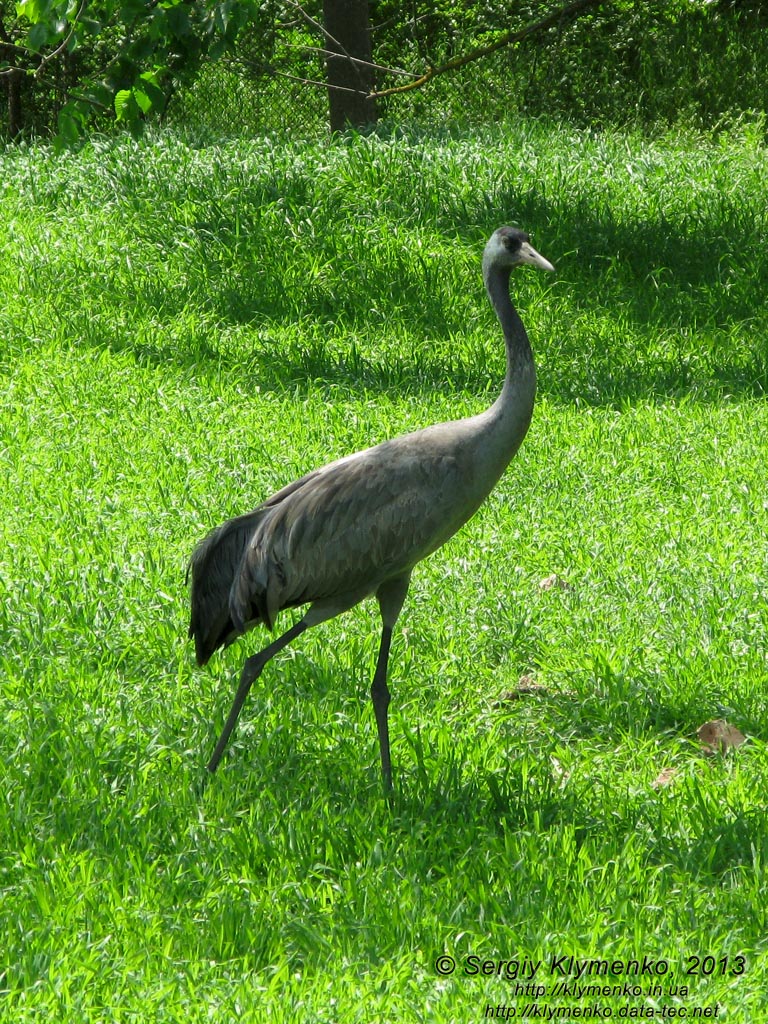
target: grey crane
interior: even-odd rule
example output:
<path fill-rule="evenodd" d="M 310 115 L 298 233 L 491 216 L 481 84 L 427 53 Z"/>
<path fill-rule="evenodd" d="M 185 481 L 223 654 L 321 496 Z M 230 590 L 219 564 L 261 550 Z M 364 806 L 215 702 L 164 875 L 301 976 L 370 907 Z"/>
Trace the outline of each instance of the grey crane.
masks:
<path fill-rule="evenodd" d="M 401 611 L 414 565 L 445 543 L 475 512 L 489 494 L 524 439 L 532 417 L 536 386 L 535 364 L 526 330 L 510 299 L 510 270 L 523 263 L 553 272 L 553 266 L 532 247 L 526 232 L 503 226 L 493 233 L 484 249 L 482 266 L 485 287 L 500 322 L 506 345 L 506 376 L 500 396 L 489 409 L 472 417 L 430 426 L 337 460 L 289 484 L 253 510 L 211 530 L 191 556 L 191 621 L 188 635 L 194 638 L 197 662 L 204 666 L 212 654 L 260 622 L 271 630 L 280 610 L 310 604 L 304 616 L 270 644 L 245 661 L 231 711 L 208 765 L 209 772 L 215 772 L 251 686 L 269 661 L 307 629 L 346 611 L 371 595 L 377 597 L 382 623 L 380 647 L 371 690 L 385 787 L 391 789 L 387 670 L 393 628 Z"/>

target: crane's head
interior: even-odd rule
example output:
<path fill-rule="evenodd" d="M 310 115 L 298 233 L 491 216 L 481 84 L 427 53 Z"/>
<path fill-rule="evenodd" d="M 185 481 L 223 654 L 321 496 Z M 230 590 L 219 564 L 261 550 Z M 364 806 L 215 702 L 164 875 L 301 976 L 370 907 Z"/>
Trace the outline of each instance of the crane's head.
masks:
<path fill-rule="evenodd" d="M 510 270 L 518 265 L 527 264 L 548 271 L 554 272 L 554 266 L 536 251 L 530 243 L 529 235 L 520 229 L 509 227 L 500 227 L 493 234 L 486 245 L 483 257 L 483 266 L 487 269 Z"/>

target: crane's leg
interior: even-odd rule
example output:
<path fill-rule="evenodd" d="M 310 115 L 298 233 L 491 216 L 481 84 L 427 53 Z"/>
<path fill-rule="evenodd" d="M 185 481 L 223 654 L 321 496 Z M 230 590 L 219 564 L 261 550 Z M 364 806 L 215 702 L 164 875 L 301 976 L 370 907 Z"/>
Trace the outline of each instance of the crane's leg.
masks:
<path fill-rule="evenodd" d="M 385 789 L 390 790 L 392 786 L 391 764 L 388 721 L 388 709 L 391 697 L 387 684 L 387 668 L 392 635 L 392 626 L 383 626 L 379 654 L 371 690 L 371 694 L 376 720 L 379 741 L 382 772 Z"/>
<path fill-rule="evenodd" d="M 224 750 L 237 721 L 246 697 L 253 683 L 257 679 L 268 662 L 293 640 L 303 633 L 312 623 L 306 621 L 306 616 L 257 654 L 247 659 L 243 667 L 238 688 L 228 718 L 206 769 L 213 774 L 217 768 Z"/>
<path fill-rule="evenodd" d="M 379 741 L 382 773 L 385 790 L 389 791 L 392 787 L 392 779 L 388 721 L 388 709 L 391 697 L 387 684 L 388 662 L 393 628 L 396 622 L 406 596 L 410 580 L 410 571 L 404 576 L 388 581 L 380 586 L 376 595 L 379 603 L 382 620 L 382 632 L 379 653 L 371 689 L 371 695 L 376 721 Z"/>

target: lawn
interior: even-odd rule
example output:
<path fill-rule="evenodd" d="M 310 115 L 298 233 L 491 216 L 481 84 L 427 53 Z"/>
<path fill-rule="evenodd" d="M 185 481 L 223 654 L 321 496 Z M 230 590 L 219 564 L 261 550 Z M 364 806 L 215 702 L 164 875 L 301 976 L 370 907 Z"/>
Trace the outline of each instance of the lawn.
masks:
<path fill-rule="evenodd" d="M 0 500 L 0 748 L 5 766 L 0 799 L 0 1019 L 10 1022 L 455 1022 L 503 1017 L 761 1020 L 768 1016 L 768 747 L 768 406 L 768 156 L 760 124 L 713 136 L 601 134 L 523 120 L 471 135 L 396 133 L 311 144 L 289 139 L 199 143 L 174 134 L 99 140 L 59 157 L 42 144 L 0 152 Z M 536 350 L 540 389 L 530 434 L 490 500 L 459 535 L 417 569 L 394 642 L 390 676 L 395 796 L 383 797 L 369 688 L 379 640 L 373 602 L 309 632 L 270 664 L 253 690 L 217 776 L 203 770 L 230 704 L 240 665 L 267 637 L 256 632 L 197 670 L 187 637 L 186 559 L 202 534 L 318 464 L 409 429 L 479 411 L 496 397 L 504 371 L 503 344 L 479 278 L 482 244 L 500 223 L 523 225 L 558 275 L 516 271 L 512 289 Z M 748 737 L 742 745 L 708 753 L 696 730 L 720 718 Z"/>

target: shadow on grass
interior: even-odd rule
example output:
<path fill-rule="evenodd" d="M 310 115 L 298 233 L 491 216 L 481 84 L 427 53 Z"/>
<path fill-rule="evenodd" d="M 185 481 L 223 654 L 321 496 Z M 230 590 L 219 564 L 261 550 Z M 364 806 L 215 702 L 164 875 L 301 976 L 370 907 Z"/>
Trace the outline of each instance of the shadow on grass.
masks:
<path fill-rule="evenodd" d="M 688 799 L 682 794 L 672 801 L 664 791 L 647 789 L 622 800 L 606 800 L 591 783 L 563 786 L 548 772 L 535 771 L 524 757 L 511 762 L 503 772 L 479 772 L 471 776 L 451 762 L 442 765 L 433 779 L 418 778 L 394 797 L 392 809 L 393 828 L 411 832 L 417 822 L 426 822 L 435 833 L 450 829 L 454 855 L 430 864 L 430 877 L 453 873 L 457 859 L 465 859 L 466 849 L 485 849 L 482 833 L 488 831 L 488 845 L 498 842 L 499 836 L 509 833 L 537 834 L 541 850 L 547 849 L 547 835 L 556 835 L 564 829 L 572 833 L 576 848 L 589 844 L 591 863 L 613 862 L 618 852 L 633 843 L 644 866 L 668 869 L 714 885 L 722 884 L 723 877 L 740 868 L 751 869 L 756 860 L 768 857 L 768 842 L 759 808 L 735 809 L 710 796 Z"/>
<path fill-rule="evenodd" d="M 241 354 L 223 351 L 213 342 L 197 341 L 194 349 L 185 350 L 176 343 L 161 343 L 145 340 L 113 338 L 105 342 L 114 351 L 130 350 L 141 363 L 160 366 L 175 365 L 179 370 L 202 378 L 228 376 L 249 381 L 262 391 L 294 394 L 327 393 L 329 399 L 338 399 L 340 389 L 352 392 L 384 393 L 390 391 L 414 395 L 451 392 L 478 396 L 478 402 L 492 401 L 501 389 L 504 369 L 500 335 L 497 371 L 476 367 L 460 356 L 449 360 L 423 350 L 416 361 L 406 354 L 384 359 L 366 353 L 356 341 L 354 328 L 349 329 L 350 344 L 346 352 L 314 340 L 271 343 L 255 337 L 253 350 L 245 359 Z M 692 397 L 699 401 L 719 401 L 726 397 L 764 398 L 768 391 L 768 331 L 732 346 L 728 355 L 720 351 L 645 353 L 630 349 L 620 353 L 601 346 L 599 339 L 589 349 L 575 336 L 558 341 L 556 352 L 548 351 L 547 340 L 533 339 L 538 367 L 539 395 L 555 403 L 597 408 Z M 713 341 L 718 350 L 731 343 L 725 327 Z"/>
<path fill-rule="evenodd" d="M 757 216 L 725 199 L 717 212 L 703 211 L 698 220 L 674 226 L 663 219 L 622 221 L 609 209 L 599 210 L 582 200 L 572 204 L 543 183 L 522 194 L 502 188 L 435 226 L 435 248 L 442 252 L 434 263 L 398 248 L 370 254 L 370 266 L 362 240 L 360 252 L 338 252 L 339 238 L 319 232 L 310 245 L 316 273 L 303 277 L 302 256 L 253 223 L 254 235 L 235 238 L 227 224 L 200 225 L 199 282 L 170 294 L 166 282 L 149 276 L 138 283 L 135 294 L 115 296 L 118 303 L 133 306 L 137 318 L 151 308 L 164 321 L 200 305 L 205 310 L 207 329 L 189 343 L 112 335 L 110 347 L 132 349 L 140 360 L 205 373 L 207 367 L 248 378 L 264 390 L 364 389 L 373 392 L 395 389 L 418 394 L 449 389 L 484 396 L 497 392 L 503 375 L 502 337 L 484 302 L 479 272 L 444 274 L 456 235 L 478 255 L 486 237 L 476 227 L 508 221 L 524 225 L 559 271 L 554 283 L 521 287 L 520 308 L 529 328 L 539 364 L 540 393 L 557 402 L 607 406 L 693 395 L 702 400 L 719 400 L 723 395 L 764 396 L 768 390 L 768 308 L 761 283 L 768 275 L 768 262 Z M 467 319 L 486 324 L 499 346 L 498 369 L 491 370 L 466 356 L 445 361 L 453 340 L 467 331 Z M 401 323 L 404 336 L 425 339 L 417 361 L 407 352 L 382 358 L 368 351 L 373 310 L 391 337 Z M 253 350 L 247 356 L 218 342 L 215 325 L 255 331 Z M 271 333 L 282 340 L 271 345 L 262 340 Z M 543 295 L 527 288 L 547 287 Z"/>

